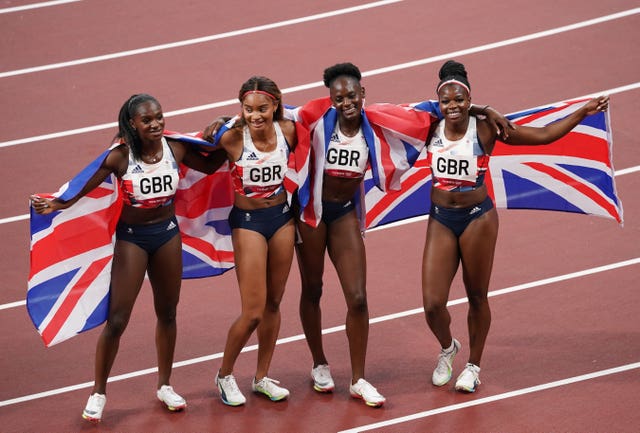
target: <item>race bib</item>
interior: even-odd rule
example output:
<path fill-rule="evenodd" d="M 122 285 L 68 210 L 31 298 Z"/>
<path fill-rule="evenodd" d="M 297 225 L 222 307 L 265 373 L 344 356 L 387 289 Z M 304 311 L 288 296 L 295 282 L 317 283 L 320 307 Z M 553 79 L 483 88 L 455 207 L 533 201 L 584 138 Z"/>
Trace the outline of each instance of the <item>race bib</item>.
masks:
<path fill-rule="evenodd" d="M 474 183 L 476 182 L 477 164 L 477 157 L 472 155 L 454 155 L 433 153 L 432 158 L 431 167 L 433 175 L 437 178 L 454 180 Z"/>

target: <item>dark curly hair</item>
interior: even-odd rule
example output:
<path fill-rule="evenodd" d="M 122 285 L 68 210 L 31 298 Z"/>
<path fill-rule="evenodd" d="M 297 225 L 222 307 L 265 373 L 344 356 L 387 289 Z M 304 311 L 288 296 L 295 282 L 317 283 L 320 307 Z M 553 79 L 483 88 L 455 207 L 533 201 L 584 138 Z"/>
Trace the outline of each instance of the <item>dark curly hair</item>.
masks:
<path fill-rule="evenodd" d="M 130 122 L 137 111 L 137 108 L 142 104 L 150 101 L 156 103 L 160 108 L 160 104 L 155 97 L 148 94 L 143 93 L 141 94 L 135 94 L 131 96 L 125 101 L 120 110 L 118 118 L 119 131 L 115 138 L 123 141 L 127 144 L 135 160 L 141 160 L 141 154 L 142 142 L 137 131 L 132 127 Z"/>
<path fill-rule="evenodd" d="M 455 80 L 460 82 L 464 84 L 470 90 L 471 86 L 468 80 L 468 76 L 465 67 L 462 63 L 457 62 L 453 60 L 449 60 L 444 63 L 440 69 L 439 74 L 440 82 L 438 83 L 437 90 L 446 82 L 451 80 Z"/>
<path fill-rule="evenodd" d="M 325 69 L 323 75 L 323 80 L 324 84 L 328 89 L 333 81 L 340 76 L 347 76 L 355 78 L 359 83 L 362 77 L 361 73 L 358 67 L 351 63 L 347 62 L 345 63 L 339 63 Z"/>

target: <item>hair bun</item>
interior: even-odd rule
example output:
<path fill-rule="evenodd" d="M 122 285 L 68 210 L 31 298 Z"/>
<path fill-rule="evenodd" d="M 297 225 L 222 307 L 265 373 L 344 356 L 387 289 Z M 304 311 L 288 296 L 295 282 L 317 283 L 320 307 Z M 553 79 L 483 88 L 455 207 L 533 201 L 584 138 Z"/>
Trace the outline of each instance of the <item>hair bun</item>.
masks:
<path fill-rule="evenodd" d="M 439 78 L 442 80 L 448 77 L 456 76 L 463 77 L 466 79 L 468 79 L 466 70 L 463 64 L 453 60 L 449 60 L 444 63 L 440 69 L 439 74 Z"/>

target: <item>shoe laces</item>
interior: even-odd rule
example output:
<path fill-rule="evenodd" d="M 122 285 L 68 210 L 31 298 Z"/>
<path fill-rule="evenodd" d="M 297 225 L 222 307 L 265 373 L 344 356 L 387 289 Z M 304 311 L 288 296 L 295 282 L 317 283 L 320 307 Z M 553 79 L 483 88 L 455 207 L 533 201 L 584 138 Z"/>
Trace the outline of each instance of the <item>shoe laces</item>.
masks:
<path fill-rule="evenodd" d="M 102 394 L 95 393 L 91 395 L 87 405 L 87 409 L 92 411 L 96 411 L 103 407 L 105 405 L 106 401 L 106 396 Z"/>
<path fill-rule="evenodd" d="M 379 397 L 383 397 L 379 393 L 376 388 L 367 381 L 361 378 L 353 386 L 363 397 L 374 398 Z"/>
<path fill-rule="evenodd" d="M 479 367 L 473 364 L 469 363 L 467 363 L 465 367 L 465 372 L 469 373 L 470 374 L 474 377 L 474 379 L 478 380 L 480 369 Z"/>
<path fill-rule="evenodd" d="M 474 364 L 468 363 L 465 367 L 458 380 L 458 382 L 466 383 L 464 382 L 474 383 L 474 386 L 481 383 L 479 376 L 480 368 Z"/>
<path fill-rule="evenodd" d="M 318 367 L 313 368 L 313 371 L 314 379 L 323 383 L 324 383 L 328 382 L 331 378 L 330 370 L 328 365 L 324 364 L 320 365 L 316 366 Z"/>
<path fill-rule="evenodd" d="M 277 386 L 281 383 L 279 381 L 265 376 L 261 379 L 259 381 L 255 382 L 256 386 L 262 388 L 266 390 L 272 390 L 275 388 L 280 388 Z"/>
<path fill-rule="evenodd" d="M 436 368 L 437 371 L 442 374 L 448 373 L 451 368 L 451 358 L 453 353 L 449 353 L 441 352 L 438 356 L 438 362 Z"/>
<path fill-rule="evenodd" d="M 170 403 L 176 404 L 180 404 L 184 402 L 184 399 L 173 390 L 172 386 L 167 385 L 163 385 L 160 389 L 160 394 L 163 400 Z"/>
<path fill-rule="evenodd" d="M 240 391 L 234 376 L 230 374 L 224 377 L 219 377 L 218 379 L 221 383 L 222 386 L 230 393 L 235 393 L 240 392 Z"/>

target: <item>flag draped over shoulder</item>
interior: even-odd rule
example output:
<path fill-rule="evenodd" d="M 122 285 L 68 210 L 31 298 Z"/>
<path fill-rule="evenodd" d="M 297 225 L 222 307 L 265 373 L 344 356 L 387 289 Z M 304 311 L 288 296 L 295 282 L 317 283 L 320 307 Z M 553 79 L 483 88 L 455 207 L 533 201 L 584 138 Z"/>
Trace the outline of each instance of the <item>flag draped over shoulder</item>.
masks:
<path fill-rule="evenodd" d="M 287 198 L 290 206 L 291 200 L 294 193 L 298 189 L 299 179 L 302 176 L 306 176 L 306 171 L 309 167 L 310 141 L 309 129 L 306 125 L 300 122 L 295 122 L 295 129 L 297 142 L 295 146 L 295 151 L 289 153 L 287 164 L 288 168 L 283 181 L 283 186 L 287 193 Z M 236 116 L 231 118 L 218 129 L 213 138 L 213 145 L 217 147 L 222 136 L 232 128 L 238 126 L 236 123 L 240 120 L 240 116 Z M 287 112 L 286 118 L 290 120 L 294 120 L 294 116 Z"/>
<path fill-rule="evenodd" d="M 413 166 L 425 144 L 432 118 L 430 112 L 434 112 L 435 108 L 427 102 L 422 105 L 406 106 L 387 104 L 374 104 L 362 110 L 362 132 L 369 150 L 368 187 L 376 186 L 381 192 L 401 189 L 401 177 Z M 287 107 L 285 115 L 308 128 L 311 132 L 311 145 L 308 155 L 301 155 L 302 149 L 296 150 L 298 162 L 298 195 L 301 208 L 301 220 L 314 227 L 318 225 L 322 216 L 322 184 L 326 153 L 337 123 L 337 112 L 332 107 L 330 99 L 326 97 L 311 101 L 300 107 Z M 364 190 L 354 199 L 362 216 L 368 207 L 363 206 Z"/>
<path fill-rule="evenodd" d="M 108 311 L 110 275 L 115 240 L 114 232 L 122 207 L 121 195 L 115 176 L 111 176 L 69 208 L 43 216 L 30 209 L 30 271 L 28 280 L 27 311 L 46 345 L 50 346 L 65 340 L 79 333 L 98 326 L 106 320 Z M 185 167 L 180 167 L 181 177 L 174 202 L 183 242 L 183 278 L 194 278 L 218 275 L 233 267 L 233 254 L 227 217 L 233 202 L 233 191 L 227 165 L 208 176 Z M 68 200 L 76 196 L 101 165 L 111 148 L 102 154 L 54 194 L 38 194 L 44 197 Z M 203 145 L 211 144 L 193 135 L 187 135 L 165 131 L 166 137 Z"/>
<path fill-rule="evenodd" d="M 622 204 L 616 191 L 612 158 L 612 145 L 609 112 L 600 112 L 586 118 L 564 137 L 548 145 L 526 146 L 511 146 L 497 141 L 490 161 L 489 172 L 485 178 L 489 192 L 498 208 L 515 209 L 536 209 L 572 212 L 611 218 L 622 224 L 623 220 Z M 384 192 L 375 187 L 372 173 L 367 173 L 364 182 L 366 194 L 366 227 L 370 228 L 413 217 L 427 215 L 430 207 L 431 172 L 426 163 L 426 148 L 412 167 L 401 176 L 401 190 Z M 514 113 L 506 116 L 516 124 L 539 127 L 549 124 L 567 116 L 584 104 L 586 100 L 575 100 Z"/>

